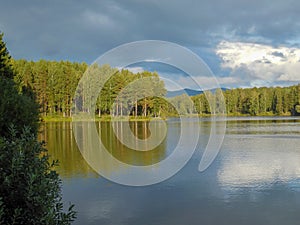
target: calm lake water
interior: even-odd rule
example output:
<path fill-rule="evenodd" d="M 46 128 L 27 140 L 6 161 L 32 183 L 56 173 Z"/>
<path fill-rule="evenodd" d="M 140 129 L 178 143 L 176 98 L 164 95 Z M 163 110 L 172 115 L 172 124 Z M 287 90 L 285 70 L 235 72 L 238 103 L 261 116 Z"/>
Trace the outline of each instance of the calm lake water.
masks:
<path fill-rule="evenodd" d="M 300 224 L 300 118 L 228 118 L 226 134 L 220 152 L 211 166 L 203 172 L 198 172 L 198 166 L 210 133 L 210 119 L 201 119 L 199 123 L 201 135 L 199 143 L 193 156 L 186 166 L 170 179 L 158 184 L 141 187 L 133 187 L 116 184 L 102 177 L 92 170 L 82 157 L 72 133 L 72 124 L 68 122 L 57 122 L 45 123 L 40 138 L 47 142 L 47 147 L 52 157 L 60 161 L 59 172 L 63 180 L 63 198 L 66 203 L 71 202 L 75 204 L 78 212 L 78 218 L 74 224 L 94 225 L 98 224 L 129 225 L 178 225 L 184 224 L 193 225 L 206 224 L 221 225 L 227 224 L 236 225 L 260 225 L 289 225 Z M 180 120 L 171 118 L 167 123 L 167 135 L 160 145 L 151 151 L 143 152 L 136 152 L 122 145 L 113 134 L 111 123 L 107 122 L 96 123 L 103 143 L 112 154 L 121 161 L 135 165 L 150 165 L 164 159 L 170 155 L 177 144 L 180 133 Z M 149 130 L 146 122 L 132 122 L 129 127 L 141 140 L 149 137 Z M 193 119 L 187 119 L 184 123 L 194 122 Z"/>

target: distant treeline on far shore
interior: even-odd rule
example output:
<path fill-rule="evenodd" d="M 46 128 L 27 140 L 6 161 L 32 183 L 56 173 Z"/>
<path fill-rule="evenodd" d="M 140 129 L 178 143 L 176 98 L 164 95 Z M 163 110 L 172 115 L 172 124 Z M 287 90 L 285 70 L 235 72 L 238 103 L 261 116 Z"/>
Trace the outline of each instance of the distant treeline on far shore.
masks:
<path fill-rule="evenodd" d="M 240 88 L 225 90 L 218 89 L 212 92 L 210 91 L 194 96 L 190 97 L 185 94 L 166 99 L 165 98 L 167 92 L 164 83 L 156 72 L 150 72 L 146 71 L 135 74 L 127 70 L 119 70 L 106 65 L 101 67 L 94 65 L 88 69 L 91 69 L 100 76 L 93 82 L 101 82 L 101 76 L 107 76 L 108 74 L 115 73 L 112 77 L 107 80 L 97 99 L 95 112 L 99 117 L 108 115 L 121 116 L 125 115 L 149 117 L 164 117 L 193 114 L 197 114 L 207 116 L 220 113 L 217 109 L 223 94 L 226 107 L 226 113 L 229 115 L 248 115 L 252 116 L 271 115 L 300 115 L 300 84 L 288 87 L 282 87 Z M 72 113 L 73 98 L 79 81 L 89 66 L 85 63 L 80 63 L 65 61 L 49 61 L 41 60 L 36 62 L 23 60 L 13 60 L 13 68 L 16 75 L 14 79 L 19 86 L 20 90 L 25 87 L 31 89 L 35 94 L 40 107 L 41 116 L 44 117 L 58 116 L 63 117 L 70 117 Z M 129 96 L 141 95 L 151 96 L 151 93 L 155 93 L 155 96 L 141 99 L 127 98 L 125 97 L 119 98 L 118 95 L 122 89 L 132 82 L 141 78 L 150 78 L 139 88 L 133 88 L 127 90 Z M 132 107 L 128 109 L 128 101 L 133 101 L 130 103 Z"/>

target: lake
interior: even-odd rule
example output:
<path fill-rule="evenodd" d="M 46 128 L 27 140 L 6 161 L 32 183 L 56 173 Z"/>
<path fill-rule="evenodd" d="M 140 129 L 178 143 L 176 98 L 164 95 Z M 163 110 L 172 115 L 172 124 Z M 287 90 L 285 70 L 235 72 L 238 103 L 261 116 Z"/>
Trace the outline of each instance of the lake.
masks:
<path fill-rule="evenodd" d="M 72 124 L 68 122 L 51 122 L 43 124 L 43 130 L 40 135 L 40 139 L 46 140 L 48 149 L 52 158 L 60 160 L 60 165 L 57 169 L 63 181 L 63 198 L 65 203 L 71 202 L 75 204 L 78 212 L 78 217 L 74 224 L 96 225 L 100 224 L 127 225 L 174 225 L 185 224 L 194 225 L 205 224 L 257 225 L 261 224 L 268 225 L 290 225 L 299 224 L 300 217 L 300 117 L 278 117 L 252 118 L 245 117 L 241 118 L 227 118 L 226 133 L 219 153 L 209 168 L 202 172 L 197 170 L 211 131 L 211 123 L 209 118 L 205 118 L 198 121 L 194 119 L 185 119 L 182 123 L 198 125 L 200 129 L 200 139 L 193 156 L 181 170 L 169 179 L 157 184 L 136 187 L 121 185 L 105 179 L 93 170 L 82 157 L 74 138 Z M 104 146 L 114 157 L 123 162 L 138 166 L 152 165 L 170 156 L 178 141 L 180 135 L 190 135 L 180 132 L 181 124 L 180 119 L 169 119 L 167 123 L 167 134 L 160 144 L 150 151 L 142 152 L 135 151 L 123 145 L 113 134 L 113 125 L 109 122 L 95 122 Z M 130 129 L 140 140 L 144 140 L 150 136 L 149 126 L 148 122 L 130 122 Z M 109 168 L 111 173 L 127 173 L 119 168 Z M 116 122 L 118 126 L 122 126 L 122 122 Z M 193 125 L 189 128 L 193 132 Z"/>

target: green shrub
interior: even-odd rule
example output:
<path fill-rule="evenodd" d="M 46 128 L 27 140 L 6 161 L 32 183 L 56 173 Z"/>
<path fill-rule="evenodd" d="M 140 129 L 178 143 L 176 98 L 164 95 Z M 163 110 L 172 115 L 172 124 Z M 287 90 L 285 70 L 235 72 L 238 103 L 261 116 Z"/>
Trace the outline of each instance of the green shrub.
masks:
<path fill-rule="evenodd" d="M 61 193 L 61 181 L 57 173 L 52 169 L 56 166 L 57 162 L 49 163 L 47 152 L 43 146 L 43 143 L 38 142 L 35 135 L 31 132 L 29 128 L 26 128 L 19 134 L 15 128 L 10 128 L 10 136 L 0 138 L 0 220 L 1 224 L 22 224 L 39 225 L 46 224 L 48 225 L 69 224 L 75 219 L 76 215 L 73 209 L 74 205 L 71 205 L 66 213 L 63 211 L 63 207 Z"/>

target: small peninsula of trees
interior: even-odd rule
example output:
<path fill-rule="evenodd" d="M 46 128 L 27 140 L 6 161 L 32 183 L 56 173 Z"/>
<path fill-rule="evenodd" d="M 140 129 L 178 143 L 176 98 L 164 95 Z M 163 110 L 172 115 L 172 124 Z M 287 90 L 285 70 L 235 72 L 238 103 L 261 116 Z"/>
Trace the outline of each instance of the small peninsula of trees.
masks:
<path fill-rule="evenodd" d="M 81 63 L 65 61 L 50 61 L 40 60 L 36 62 L 23 60 L 13 60 L 13 68 L 14 80 L 19 86 L 19 90 L 28 88 L 32 90 L 36 96 L 37 100 L 40 105 L 40 111 L 42 116 L 55 116 L 70 117 L 72 112 L 73 97 L 80 79 L 88 68 L 98 75 L 94 79 L 91 83 L 101 82 L 101 76 L 105 77 L 109 74 L 115 74 L 104 84 L 104 87 L 97 97 L 95 112 L 99 117 L 105 115 L 121 116 L 130 114 L 132 116 L 150 116 L 154 117 L 159 116 L 175 116 L 179 114 L 190 114 L 209 115 L 218 114 L 214 105 L 210 105 L 207 100 L 209 98 L 211 102 L 218 102 L 218 99 L 222 93 L 225 99 L 227 115 L 249 115 L 253 116 L 264 115 L 296 115 L 300 113 L 300 84 L 288 87 L 282 87 L 240 88 L 225 90 L 205 91 L 207 92 L 190 98 L 184 95 L 172 97 L 167 101 L 163 99 L 167 92 L 157 73 L 144 71 L 140 73 L 135 74 L 128 70 L 119 70 L 106 65 L 100 67 L 96 64 L 89 67 L 86 63 Z M 133 81 L 148 77 L 149 79 L 137 88 L 128 88 L 127 93 L 127 98 L 124 94 L 122 98 L 118 98 L 118 94 Z M 140 99 L 134 99 L 133 96 L 151 96 L 154 92 L 156 97 L 148 97 Z M 131 112 L 127 106 L 132 105 Z M 90 101 L 86 98 L 81 101 Z"/>

